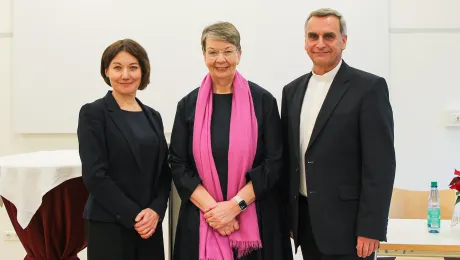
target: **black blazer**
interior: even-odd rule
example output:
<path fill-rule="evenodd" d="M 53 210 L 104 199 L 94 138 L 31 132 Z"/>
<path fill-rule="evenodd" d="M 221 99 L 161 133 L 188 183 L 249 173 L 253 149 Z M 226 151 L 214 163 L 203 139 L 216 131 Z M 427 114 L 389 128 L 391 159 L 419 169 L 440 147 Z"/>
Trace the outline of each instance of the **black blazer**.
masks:
<path fill-rule="evenodd" d="M 316 121 L 306 153 L 300 155 L 299 129 L 301 108 L 311 73 L 301 76 L 284 87 L 282 98 L 282 110 L 281 114 L 285 140 L 286 175 L 289 176 L 288 186 L 289 219 L 295 239 L 296 249 L 298 245 L 298 222 L 304 220 L 298 219 L 299 171 L 300 156 L 305 156 L 307 186 L 309 207 L 312 229 L 319 249 L 325 254 L 354 254 L 356 250 L 356 237 L 361 236 L 386 241 L 388 214 L 395 174 L 394 127 L 392 109 L 390 104 L 387 84 L 383 78 L 352 68 L 342 61 L 342 65 L 333 81 Z"/>
<path fill-rule="evenodd" d="M 159 153 L 159 158 L 151 158 L 157 161 L 158 167 L 155 172 L 144 172 L 141 166 L 139 144 L 127 122 L 124 118 L 121 110 L 114 98 L 110 90 L 105 97 L 82 106 L 79 116 L 78 129 L 79 151 L 82 164 L 82 170 L 83 180 L 90 194 L 84 212 L 84 218 L 94 220 L 108 222 L 118 222 L 128 228 L 133 228 L 137 214 L 142 210 L 148 207 L 152 209 L 159 215 L 161 221 L 164 216 L 171 186 L 171 172 L 167 162 L 168 154 L 168 149 L 164 134 L 162 119 L 158 112 L 137 100 L 157 135 L 160 142 Z M 154 186 L 144 181 L 147 175 L 154 175 Z"/>
<path fill-rule="evenodd" d="M 283 213 L 279 188 L 283 162 L 283 152 L 281 122 L 277 103 L 275 98 L 267 91 L 254 83 L 249 83 L 258 125 L 258 140 L 256 153 L 253 164 L 253 168 L 246 173 L 247 182 L 252 181 L 256 198 L 255 202 L 263 248 L 252 253 L 250 259 L 283 260 L 292 260 L 292 251 L 288 228 L 283 218 Z M 179 101 L 171 137 L 170 150 L 170 162 L 175 186 L 182 201 L 177 226 L 173 259 L 178 260 L 198 260 L 200 211 L 190 200 L 190 196 L 196 188 L 201 183 L 201 179 L 197 171 L 193 155 L 193 130 L 198 89 L 196 89 Z"/>

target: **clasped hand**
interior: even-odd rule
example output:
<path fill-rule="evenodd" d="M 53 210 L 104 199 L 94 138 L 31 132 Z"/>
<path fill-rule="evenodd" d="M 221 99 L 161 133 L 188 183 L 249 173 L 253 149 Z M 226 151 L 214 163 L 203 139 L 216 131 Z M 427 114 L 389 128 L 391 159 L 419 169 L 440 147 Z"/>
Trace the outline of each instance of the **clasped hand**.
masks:
<path fill-rule="evenodd" d="M 139 213 L 135 219 L 136 223 L 134 226 L 135 229 L 143 239 L 147 239 L 151 237 L 154 233 L 156 229 L 157 225 L 159 221 L 159 216 L 156 212 L 149 208 L 146 208 Z"/>
<path fill-rule="evenodd" d="M 222 236 L 229 235 L 239 229 L 239 222 L 235 219 L 241 211 L 239 207 L 235 201 L 226 201 L 224 202 L 220 202 L 216 204 L 216 206 L 205 212 L 204 216 L 208 225 L 212 227 L 215 230 L 219 232 Z"/>

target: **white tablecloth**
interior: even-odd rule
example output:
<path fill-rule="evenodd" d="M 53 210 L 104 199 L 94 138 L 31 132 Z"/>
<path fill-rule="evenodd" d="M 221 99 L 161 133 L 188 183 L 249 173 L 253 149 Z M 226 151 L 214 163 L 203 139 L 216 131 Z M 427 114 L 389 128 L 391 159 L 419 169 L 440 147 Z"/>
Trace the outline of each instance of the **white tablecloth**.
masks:
<path fill-rule="evenodd" d="M 39 208 L 42 202 L 42 198 L 46 193 L 62 183 L 72 178 L 81 177 L 81 162 L 79 157 L 78 150 L 60 150 L 56 151 L 44 151 L 0 157 L 0 195 L 14 204 L 17 209 L 17 219 L 22 228 L 25 229 L 35 213 Z"/>

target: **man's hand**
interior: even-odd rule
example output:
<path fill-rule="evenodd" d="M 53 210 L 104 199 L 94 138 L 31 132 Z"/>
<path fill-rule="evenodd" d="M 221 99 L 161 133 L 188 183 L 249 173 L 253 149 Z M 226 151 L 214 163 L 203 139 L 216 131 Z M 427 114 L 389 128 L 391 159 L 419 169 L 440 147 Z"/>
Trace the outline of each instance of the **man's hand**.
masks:
<path fill-rule="evenodd" d="M 156 212 L 149 208 L 146 208 L 139 213 L 135 219 L 136 223 L 134 226 L 135 229 L 143 239 L 147 239 L 151 237 L 155 231 L 159 220 L 159 216 Z"/>
<path fill-rule="evenodd" d="M 356 245 L 357 251 L 357 255 L 362 258 L 364 258 L 370 256 L 379 246 L 379 241 L 374 239 L 367 238 L 359 236 L 358 235 L 357 242 L 357 247 Z"/>

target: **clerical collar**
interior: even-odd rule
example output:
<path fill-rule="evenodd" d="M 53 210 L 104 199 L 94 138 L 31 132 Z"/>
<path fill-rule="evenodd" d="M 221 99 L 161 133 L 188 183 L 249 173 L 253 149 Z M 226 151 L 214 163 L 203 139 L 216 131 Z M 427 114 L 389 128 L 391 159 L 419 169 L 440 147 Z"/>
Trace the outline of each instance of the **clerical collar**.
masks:
<path fill-rule="evenodd" d="M 327 81 L 331 82 L 334 78 L 336 75 L 342 64 L 342 58 L 339 63 L 330 71 L 322 75 L 320 75 L 316 74 L 312 69 L 312 74 L 315 78 L 316 80 L 321 81 Z"/>

